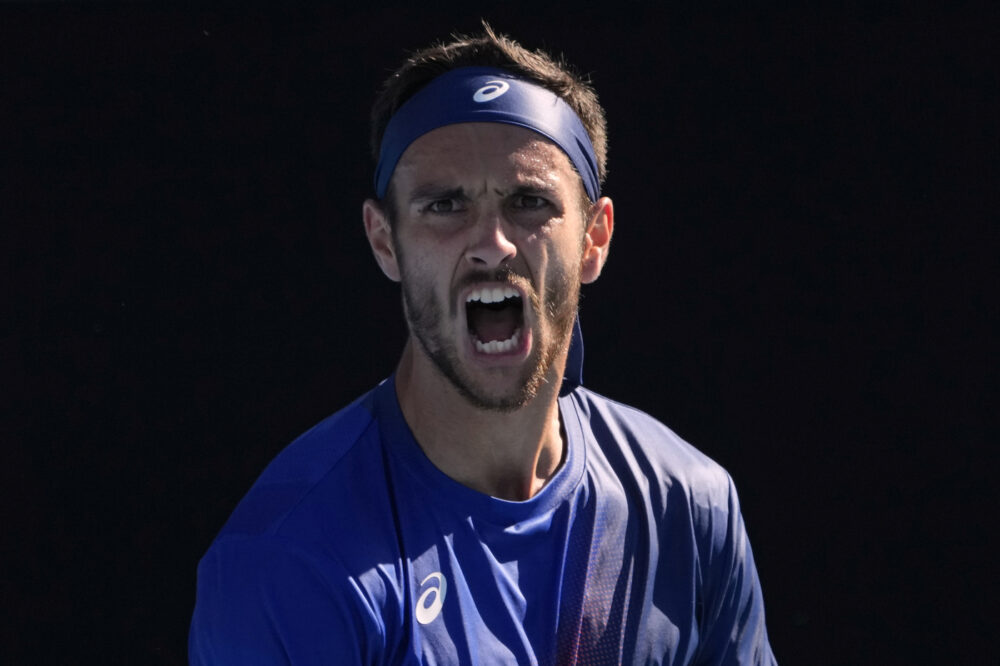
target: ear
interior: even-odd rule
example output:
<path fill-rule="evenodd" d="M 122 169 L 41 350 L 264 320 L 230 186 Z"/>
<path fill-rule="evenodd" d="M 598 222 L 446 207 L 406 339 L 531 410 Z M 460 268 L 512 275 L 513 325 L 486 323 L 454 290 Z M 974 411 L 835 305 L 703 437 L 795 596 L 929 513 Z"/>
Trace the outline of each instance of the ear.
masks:
<path fill-rule="evenodd" d="M 584 241 L 584 248 L 581 267 L 581 281 L 585 284 L 593 283 L 599 276 L 609 253 L 611 239 L 614 227 L 614 215 L 612 199 L 602 196 L 590 209 L 590 218 Z"/>
<path fill-rule="evenodd" d="M 384 274 L 391 280 L 397 282 L 401 280 L 398 258 L 395 250 L 389 221 L 378 202 L 368 198 L 363 205 L 363 217 L 366 234 L 376 260 Z"/>

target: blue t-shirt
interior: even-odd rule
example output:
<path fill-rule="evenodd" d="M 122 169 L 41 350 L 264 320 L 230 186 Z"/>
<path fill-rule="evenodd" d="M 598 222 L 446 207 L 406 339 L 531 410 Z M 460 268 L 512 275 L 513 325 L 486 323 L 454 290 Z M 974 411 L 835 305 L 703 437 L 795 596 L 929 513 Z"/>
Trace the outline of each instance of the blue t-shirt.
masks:
<path fill-rule="evenodd" d="M 765 626 L 761 591 L 732 481 L 725 471 L 650 416 L 579 387 L 558 400 L 567 443 L 565 462 L 548 484 L 532 499 L 517 503 L 483 495 L 448 478 L 426 458 L 404 421 L 392 378 L 293 441 L 263 472 L 199 564 L 196 602 L 189 642 L 191 664 L 774 664 Z"/>

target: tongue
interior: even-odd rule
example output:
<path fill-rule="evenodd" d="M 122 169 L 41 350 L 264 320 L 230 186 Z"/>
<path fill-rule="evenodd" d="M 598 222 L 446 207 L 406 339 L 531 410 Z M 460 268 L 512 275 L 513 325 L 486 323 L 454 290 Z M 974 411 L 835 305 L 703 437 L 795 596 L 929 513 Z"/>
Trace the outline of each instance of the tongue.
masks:
<path fill-rule="evenodd" d="M 512 308 L 507 308 L 497 311 L 481 308 L 477 308 L 470 312 L 471 331 L 480 342 L 487 343 L 493 341 L 503 341 L 512 337 L 518 327 L 517 319 Z"/>

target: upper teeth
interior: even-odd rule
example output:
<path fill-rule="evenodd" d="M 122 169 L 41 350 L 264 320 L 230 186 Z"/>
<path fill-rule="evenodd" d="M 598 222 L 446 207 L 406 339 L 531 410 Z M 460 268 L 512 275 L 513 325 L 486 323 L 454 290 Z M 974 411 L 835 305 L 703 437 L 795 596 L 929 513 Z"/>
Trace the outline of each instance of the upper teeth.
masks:
<path fill-rule="evenodd" d="M 482 288 L 473 290 L 467 297 L 467 302 L 478 301 L 484 303 L 490 303 L 499 302 L 509 298 L 515 298 L 520 296 L 518 291 L 510 287 L 495 287 L 491 288 Z"/>

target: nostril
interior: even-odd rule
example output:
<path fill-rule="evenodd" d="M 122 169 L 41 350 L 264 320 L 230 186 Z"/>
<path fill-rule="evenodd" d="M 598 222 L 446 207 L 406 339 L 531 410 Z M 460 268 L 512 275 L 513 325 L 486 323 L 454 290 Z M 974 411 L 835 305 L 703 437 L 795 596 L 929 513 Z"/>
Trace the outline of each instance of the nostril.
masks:
<path fill-rule="evenodd" d="M 512 259 L 516 256 L 516 250 L 515 246 L 505 239 L 501 240 L 495 238 L 490 242 L 485 242 L 479 243 L 469 248 L 466 253 L 466 258 L 475 265 L 498 266 Z"/>

